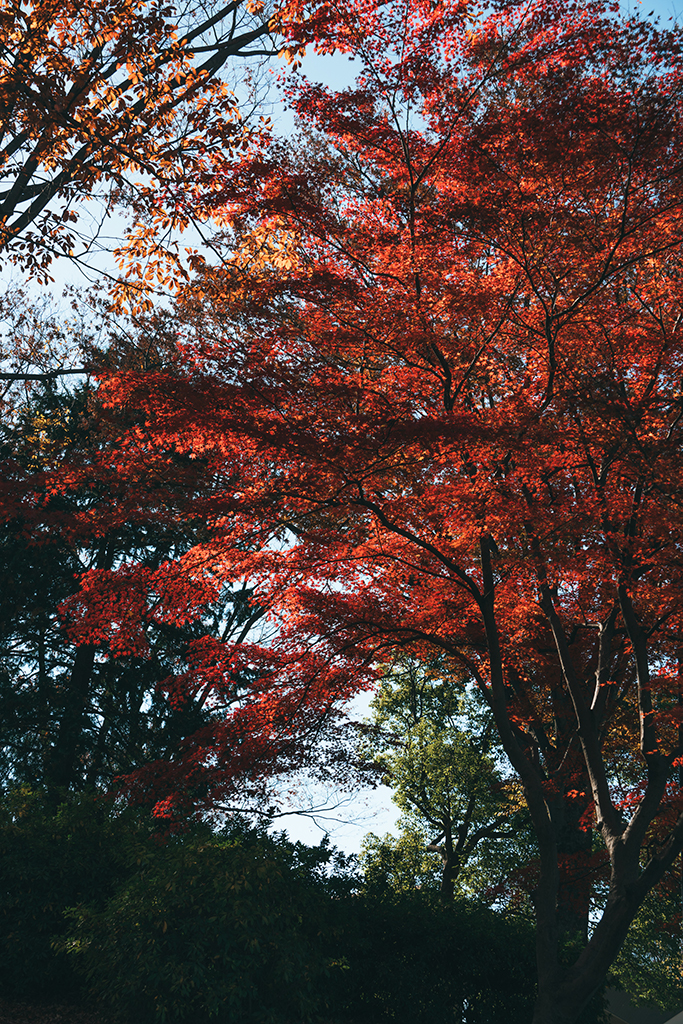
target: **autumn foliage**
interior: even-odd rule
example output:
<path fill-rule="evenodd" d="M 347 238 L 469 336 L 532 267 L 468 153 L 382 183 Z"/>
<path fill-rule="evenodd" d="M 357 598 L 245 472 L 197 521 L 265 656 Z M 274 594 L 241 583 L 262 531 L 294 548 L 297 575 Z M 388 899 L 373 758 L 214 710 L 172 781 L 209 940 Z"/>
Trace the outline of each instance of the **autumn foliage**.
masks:
<path fill-rule="evenodd" d="M 196 214 L 222 223 L 215 265 L 196 258 L 194 280 L 177 284 L 175 355 L 166 364 L 126 365 L 101 375 L 96 416 L 108 443 L 92 456 L 55 470 L 52 487 L 81 487 L 94 476 L 115 479 L 126 494 L 126 515 L 145 523 L 176 517 L 204 524 L 196 544 L 152 567 L 137 560 L 92 569 L 63 607 L 71 639 L 144 659 L 149 627 L 198 622 L 226 587 L 249 583 L 252 605 L 268 612 L 269 637 L 197 635 L 162 688 L 172 703 L 201 698 L 219 713 L 167 758 L 134 772 L 127 788 L 163 817 L 228 801 L 243 783 L 298 763 L 349 696 L 373 684 L 377 665 L 406 652 L 419 661 L 441 657 L 453 679 L 474 681 L 494 717 L 503 748 L 523 787 L 541 855 L 534 893 L 540 990 L 533 1024 L 571 1024 L 601 984 L 641 903 L 672 867 L 683 847 L 679 761 L 683 757 L 680 652 L 683 644 L 682 475 L 683 64 L 679 37 L 597 2 L 497 4 L 482 10 L 460 0 L 407 0 L 402 4 L 289 7 L 292 50 L 310 43 L 352 54 L 362 69 L 354 87 L 338 92 L 293 78 L 288 96 L 299 117 L 300 136 L 234 157 L 206 161 L 193 184 Z M 587 937 L 592 878 L 605 867 L 610 875 L 601 920 Z M 567 949 L 578 940 L 579 958 L 567 967 Z M 102 522 L 121 513 L 112 504 Z"/>
<path fill-rule="evenodd" d="M 154 0 L 85 0 L 81 4 L 59 0 L 11 1 L 0 10 L 0 247 L 3 258 L 45 281 L 55 255 L 87 260 L 98 245 L 99 225 L 109 215 L 124 208 L 133 218 L 126 242 L 120 248 L 121 266 L 132 266 L 142 278 L 152 264 L 149 282 L 166 280 L 169 267 L 178 265 L 177 239 L 169 239 L 169 231 L 185 228 L 192 219 L 191 197 L 197 173 L 212 165 L 212 152 L 225 153 L 243 144 L 250 132 L 242 122 L 234 93 L 219 73 L 231 58 L 266 56 L 274 51 L 262 5 L 236 0 L 227 4 L 209 4 L 200 11 Z"/>

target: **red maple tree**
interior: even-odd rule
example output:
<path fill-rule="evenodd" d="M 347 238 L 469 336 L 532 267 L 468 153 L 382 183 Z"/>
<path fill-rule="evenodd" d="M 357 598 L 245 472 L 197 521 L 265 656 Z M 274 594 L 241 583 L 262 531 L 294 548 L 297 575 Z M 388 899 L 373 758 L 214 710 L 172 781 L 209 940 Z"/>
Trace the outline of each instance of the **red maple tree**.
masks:
<path fill-rule="evenodd" d="M 603 3 L 499 3 L 486 15 L 457 0 L 316 8 L 295 42 L 350 52 L 364 68 L 355 87 L 336 93 L 304 82 L 290 94 L 305 129 L 296 145 L 277 144 L 207 183 L 207 199 L 230 224 L 221 266 L 201 268 L 176 310 L 185 335 L 184 366 L 174 373 L 120 373 L 101 384 L 105 400 L 144 411 L 145 424 L 119 453 L 122 473 L 163 466 L 171 456 L 199 460 L 214 483 L 211 496 L 185 513 L 207 517 L 211 536 L 165 576 L 170 582 L 249 578 L 279 626 L 266 675 L 253 660 L 258 698 L 239 705 L 251 744 L 295 742 L 330 708 L 370 680 L 373 664 L 400 651 L 445 659 L 476 683 L 493 712 L 503 746 L 524 787 L 541 854 L 534 899 L 538 931 L 538 999 L 533 1024 L 571 1024 L 598 990 L 645 895 L 670 871 L 683 846 L 677 764 L 682 756 L 679 663 L 683 641 L 682 508 L 683 64 L 678 36 L 636 19 L 618 20 Z M 98 594 L 118 592 L 105 614 L 133 637 L 141 606 L 129 585 L 149 585 L 134 569 L 93 578 Z M 600 919 L 588 937 L 593 831 L 610 866 L 609 890 Z M 227 741 L 191 762 L 209 777 L 232 756 Z M 103 613 L 83 603 L 81 628 L 87 636 Z M 226 684 L 214 649 L 192 666 L 216 665 L 215 686 Z M 579 939 L 579 955 L 567 965 L 567 944 Z M 165 588 L 173 614 L 177 582 Z"/>

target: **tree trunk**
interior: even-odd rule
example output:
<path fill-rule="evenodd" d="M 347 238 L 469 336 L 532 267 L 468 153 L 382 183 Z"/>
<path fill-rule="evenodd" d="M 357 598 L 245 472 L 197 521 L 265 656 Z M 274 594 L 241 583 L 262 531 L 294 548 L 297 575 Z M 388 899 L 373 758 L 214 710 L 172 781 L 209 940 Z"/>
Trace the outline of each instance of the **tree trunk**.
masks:
<path fill-rule="evenodd" d="M 49 754 L 46 775 L 48 792 L 58 799 L 60 791 L 71 787 L 78 781 L 80 774 L 78 763 L 78 753 L 84 725 L 85 709 L 88 697 L 96 649 L 93 645 L 86 644 L 77 648 L 66 694 L 62 718 L 54 746 Z"/>
<path fill-rule="evenodd" d="M 592 860 L 592 830 L 581 826 L 581 820 L 589 802 L 586 797 L 567 799 L 566 794 L 558 811 L 557 846 L 560 874 L 557 908 L 558 928 L 560 947 L 564 942 L 584 947 L 588 941 L 588 928 L 593 869 Z M 582 783 L 581 793 L 590 792 L 587 776 Z"/>
<path fill-rule="evenodd" d="M 65 695 L 63 712 L 55 742 L 48 756 L 45 775 L 48 792 L 54 800 L 59 800 L 60 792 L 77 784 L 82 780 L 82 771 L 79 761 L 79 748 L 81 744 L 96 652 L 96 647 L 91 644 L 83 644 L 76 648 L 71 672 Z M 114 537 L 103 537 L 100 543 L 95 564 L 98 569 L 111 569 L 114 556 Z"/>

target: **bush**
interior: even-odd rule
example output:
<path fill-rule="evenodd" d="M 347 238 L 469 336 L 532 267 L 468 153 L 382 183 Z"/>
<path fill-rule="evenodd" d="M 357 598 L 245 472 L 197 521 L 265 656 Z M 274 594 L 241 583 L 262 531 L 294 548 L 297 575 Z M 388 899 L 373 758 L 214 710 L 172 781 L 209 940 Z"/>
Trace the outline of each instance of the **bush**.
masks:
<path fill-rule="evenodd" d="M 324 866 L 331 856 L 326 846 L 308 848 L 235 823 L 218 835 L 202 830 L 163 840 L 151 836 L 149 826 L 131 815 L 114 816 L 100 800 L 79 798 L 52 813 L 39 795 L 22 792 L 0 816 L 0 918 L 3 924 L 0 977 L 5 998 L 72 998 L 81 991 L 140 1024 L 172 1024 L 186 1020 L 229 1024 L 430 1024 L 437 1019 L 447 1024 L 528 1024 L 534 997 L 534 928 L 463 900 L 446 906 L 424 892 L 395 892 L 385 886 L 363 887 L 339 857 L 329 878 Z"/>
<path fill-rule="evenodd" d="M 367 893 L 338 871 L 327 879 L 321 869 L 329 854 L 325 848 L 312 849 L 234 825 L 223 835 L 186 837 L 145 852 L 133 876 L 103 907 L 78 907 L 71 912 L 72 930 L 64 945 L 88 977 L 91 992 L 106 1005 L 139 1022 L 214 1021 L 218 1024 L 301 1024 L 305 1021 L 344 1024 L 429 1024 L 437 1019 L 454 1024 L 527 1024 L 534 1001 L 534 931 L 526 922 L 510 921 L 487 909 L 464 901 L 445 906 L 423 894 Z"/>
<path fill-rule="evenodd" d="M 528 1024 L 534 997 L 534 931 L 524 922 L 508 922 L 490 910 L 465 903 L 443 906 L 418 893 L 381 897 L 353 890 L 348 877 L 325 878 L 320 867 L 330 854 L 324 848 L 310 849 L 234 825 L 225 835 L 184 838 L 146 852 L 132 878 L 101 908 L 83 906 L 71 911 L 72 930 L 64 945 L 87 975 L 92 993 L 109 1007 L 141 1022 L 215 1021 L 219 1024 L 301 1024 L 305 1021 L 324 1021 L 328 1024 L 432 1024 L 434 1019 L 469 1024 Z"/>
<path fill-rule="evenodd" d="M 73 998 L 79 991 L 80 983 L 69 963 L 52 948 L 53 940 L 66 932 L 64 909 L 81 901 L 104 900 L 113 893 L 130 871 L 132 852 L 141 834 L 140 825 L 129 815 L 115 816 L 103 802 L 92 797 L 73 799 L 54 810 L 41 793 L 24 788 L 9 796 L 0 809 L 0 991 L 5 998 Z"/>
<path fill-rule="evenodd" d="M 346 969 L 331 976 L 330 1008 L 335 1022 L 348 1020 L 358 1024 L 433 1024 L 434 1020 L 472 1024 L 529 1024 L 535 995 L 535 953 L 533 929 L 523 921 L 507 921 L 499 914 L 463 901 L 445 905 L 416 894 L 395 894 L 385 900 L 365 894 L 346 901 L 344 926 L 341 941 Z"/>
<path fill-rule="evenodd" d="M 211 1020 L 272 1024 L 312 1019 L 318 1007 L 328 966 L 321 939 L 327 904 L 315 873 L 316 856 L 304 862 L 292 845 L 254 830 L 234 828 L 223 835 L 185 837 L 144 853 L 135 874 L 103 908 L 83 906 L 70 911 L 71 933 L 62 944 L 87 977 L 92 995 L 129 1018 L 152 1021 Z"/>

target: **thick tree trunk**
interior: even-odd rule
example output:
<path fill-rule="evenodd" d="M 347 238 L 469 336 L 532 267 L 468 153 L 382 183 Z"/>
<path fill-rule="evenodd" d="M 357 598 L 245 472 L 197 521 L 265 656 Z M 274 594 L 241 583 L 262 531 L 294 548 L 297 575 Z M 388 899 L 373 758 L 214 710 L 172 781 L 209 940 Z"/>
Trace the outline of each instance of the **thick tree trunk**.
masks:
<path fill-rule="evenodd" d="M 602 972 L 589 968 L 583 971 L 578 971 L 574 968 L 566 969 L 559 969 L 554 979 L 540 987 L 534 1009 L 532 1024 L 576 1024 L 582 1012 L 602 988 L 605 981 L 607 968 Z M 618 945 L 613 952 L 612 960 L 618 951 Z"/>
<path fill-rule="evenodd" d="M 431 844 L 426 847 L 428 851 L 439 853 L 442 861 L 442 872 L 440 884 L 440 898 L 443 902 L 450 903 L 454 897 L 454 884 L 462 866 L 460 857 L 454 846 L 451 822 L 447 820 L 444 824 L 444 843 L 440 845 L 436 843 Z"/>
<path fill-rule="evenodd" d="M 454 856 L 451 849 L 450 856 L 444 858 L 442 874 L 440 885 L 440 896 L 441 900 L 448 903 L 452 903 L 454 896 L 454 883 L 460 869 L 460 863 Z"/>
<path fill-rule="evenodd" d="M 541 997 L 540 993 L 535 1006 L 532 1024 L 575 1024 L 577 1014 L 572 1009 L 568 1010 L 561 1005 L 558 1005 L 558 997 L 556 993 L 545 992 Z"/>
<path fill-rule="evenodd" d="M 581 820 L 588 804 L 586 795 L 572 799 L 564 798 L 558 811 L 557 850 L 560 869 L 559 889 L 557 899 L 557 917 L 560 946 L 568 942 L 583 948 L 588 941 L 588 931 L 592 877 L 592 830 L 583 826 Z M 589 792 L 589 781 L 584 771 L 584 777 L 581 781 L 581 793 Z"/>
<path fill-rule="evenodd" d="M 661 877 L 669 865 L 664 860 L 658 864 L 652 861 L 642 873 L 637 864 L 630 864 L 630 856 L 622 856 L 622 846 L 614 854 L 609 896 L 601 918 L 591 936 L 589 941 L 572 966 L 566 968 L 555 961 L 553 951 L 545 949 L 541 941 L 537 945 L 539 988 L 532 1024 L 576 1024 L 581 1013 L 603 986 L 609 969 L 621 948 L 629 928 L 645 896 Z M 537 903 L 537 915 L 541 920 L 548 909 Z"/>

